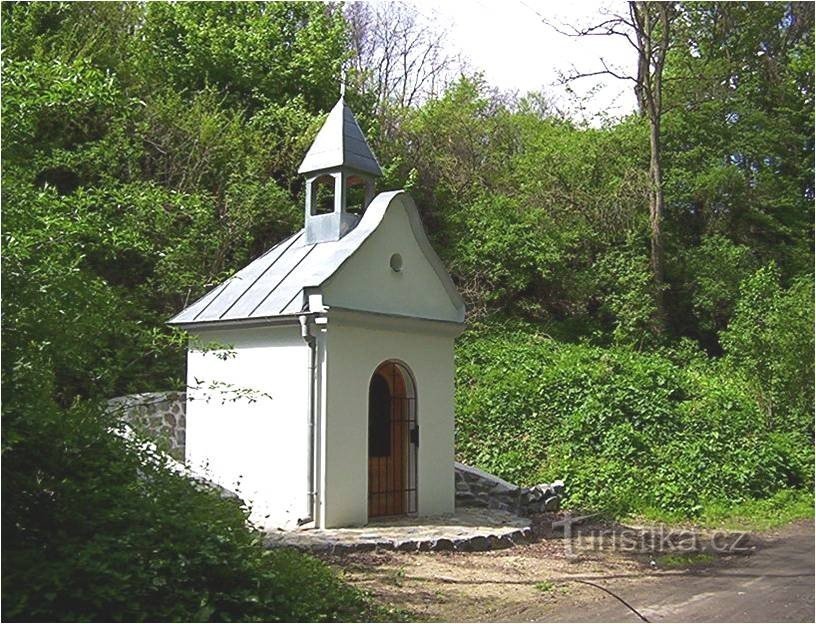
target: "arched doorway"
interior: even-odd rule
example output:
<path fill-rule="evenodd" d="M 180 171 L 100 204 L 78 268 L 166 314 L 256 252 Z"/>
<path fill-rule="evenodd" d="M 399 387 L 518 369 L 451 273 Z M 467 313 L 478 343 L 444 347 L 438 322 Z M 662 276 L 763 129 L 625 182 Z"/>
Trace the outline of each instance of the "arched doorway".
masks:
<path fill-rule="evenodd" d="M 418 430 L 416 419 L 416 396 L 413 378 L 405 367 L 397 362 L 389 361 L 380 365 L 373 374 L 369 386 L 369 404 L 368 411 L 369 433 L 368 482 L 368 517 L 375 517 L 416 513 L 417 488 L 416 481 Z"/>

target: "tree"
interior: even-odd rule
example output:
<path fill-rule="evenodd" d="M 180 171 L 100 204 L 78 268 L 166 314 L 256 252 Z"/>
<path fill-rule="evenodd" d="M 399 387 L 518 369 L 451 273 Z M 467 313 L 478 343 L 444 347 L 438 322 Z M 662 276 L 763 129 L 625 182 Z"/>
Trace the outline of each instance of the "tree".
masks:
<path fill-rule="evenodd" d="M 345 14 L 350 30 L 352 82 L 356 90 L 373 98 L 382 137 L 391 137 L 396 119 L 389 113 L 392 108 L 401 109 L 412 107 L 439 96 L 453 79 L 462 72 L 462 61 L 446 50 L 444 32 L 437 29 L 410 4 L 403 2 L 372 3 L 352 2 L 345 7 Z"/>
<path fill-rule="evenodd" d="M 392 163 L 393 184 L 410 188 L 431 236 L 468 302 L 471 319 L 499 312 L 541 321 L 597 314 L 604 289 L 599 283 L 598 260 L 610 248 L 624 243 L 632 232 L 645 233 L 646 216 L 641 207 L 648 186 L 641 154 L 648 148 L 639 123 L 624 122 L 613 128 L 587 129 L 541 111 L 536 102 L 508 100 L 482 82 L 463 79 L 439 98 L 406 115 L 393 144 L 401 146 Z"/>
<path fill-rule="evenodd" d="M 757 401 L 764 414 L 768 429 L 796 430 L 812 439 L 813 429 L 814 362 L 814 283 L 812 277 L 798 277 L 788 289 L 781 288 L 779 269 L 771 262 L 742 281 L 735 312 L 728 327 L 721 335 L 728 359 L 739 369 L 743 369 L 754 383 Z"/>
<path fill-rule="evenodd" d="M 144 22 L 140 29 L 140 54 L 143 79 L 147 84 L 171 85 L 178 90 L 198 91 L 210 85 L 223 92 L 230 101 L 251 114 L 272 102 L 280 104 L 299 97 L 304 101 L 307 109 L 313 112 L 328 110 L 335 102 L 340 80 L 340 68 L 346 53 L 346 24 L 334 6 L 321 3 L 238 2 L 228 3 L 150 4 L 146 6 Z"/>
<path fill-rule="evenodd" d="M 812 3 L 757 3 L 689 3 L 680 5 L 681 14 L 673 23 L 673 44 L 667 62 L 664 129 L 665 179 L 669 225 L 684 247 L 696 245 L 710 235 L 725 236 L 738 245 L 747 246 L 761 263 L 776 262 L 786 283 L 796 274 L 813 270 L 813 179 L 814 103 L 813 98 L 814 8 Z"/>
<path fill-rule="evenodd" d="M 670 25 L 672 17 L 672 5 L 667 2 L 629 2 L 630 22 L 635 33 L 638 56 L 638 71 L 635 89 L 641 112 L 646 114 L 649 124 L 650 156 L 649 172 L 651 183 L 649 198 L 649 207 L 651 242 L 651 265 L 656 287 L 658 315 L 665 316 L 663 297 L 664 281 L 664 257 L 663 224 L 665 212 L 661 143 L 661 118 L 663 114 L 663 73 L 670 40 Z"/>
<path fill-rule="evenodd" d="M 649 176 L 650 180 L 649 197 L 650 257 L 656 303 L 656 321 L 659 329 L 665 328 L 666 314 L 664 298 L 665 282 L 665 258 L 664 230 L 665 206 L 662 161 L 661 120 L 664 112 L 663 103 L 663 76 L 671 40 L 671 27 L 675 14 L 674 2 L 661 2 L 629 1 L 627 15 L 611 14 L 601 23 L 583 29 L 573 28 L 569 32 L 557 27 L 558 32 L 578 37 L 597 36 L 621 36 L 635 49 L 637 56 L 637 74 L 632 76 L 610 67 L 604 59 L 600 59 L 602 70 L 588 72 L 577 72 L 565 78 L 566 82 L 593 76 L 606 75 L 633 83 L 641 115 L 646 118 L 649 128 Z"/>

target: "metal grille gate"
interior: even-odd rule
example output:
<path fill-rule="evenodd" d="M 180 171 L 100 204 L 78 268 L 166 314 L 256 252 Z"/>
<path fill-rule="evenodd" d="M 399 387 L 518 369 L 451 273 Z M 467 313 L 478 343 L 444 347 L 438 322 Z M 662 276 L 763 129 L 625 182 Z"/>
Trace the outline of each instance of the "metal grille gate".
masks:
<path fill-rule="evenodd" d="M 398 364 L 389 362 L 380 366 L 372 377 L 369 390 L 369 460 L 368 483 L 368 516 L 373 517 L 416 513 L 416 449 L 418 445 L 418 430 L 416 420 L 415 401 L 410 380 Z"/>

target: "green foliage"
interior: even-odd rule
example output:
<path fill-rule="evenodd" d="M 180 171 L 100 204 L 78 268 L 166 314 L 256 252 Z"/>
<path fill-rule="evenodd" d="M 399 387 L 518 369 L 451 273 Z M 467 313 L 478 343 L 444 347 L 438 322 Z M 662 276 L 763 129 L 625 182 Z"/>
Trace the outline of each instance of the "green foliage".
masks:
<path fill-rule="evenodd" d="M 723 236 L 714 234 L 704 237 L 698 246 L 689 248 L 686 253 L 687 271 L 693 311 L 701 330 L 714 334 L 724 329 L 732 315 L 739 293 L 739 285 L 756 267 L 749 247 L 743 245 L 735 244 Z"/>
<path fill-rule="evenodd" d="M 728 359 L 751 379 L 757 401 L 761 407 L 768 427 L 773 428 L 813 431 L 814 361 L 814 289 L 813 278 L 798 277 L 788 289 L 782 288 L 778 269 L 772 264 L 758 270 L 740 285 L 740 297 L 733 317 L 722 337 Z"/>
<path fill-rule="evenodd" d="M 452 270 L 470 277 L 479 292 L 470 292 L 474 299 L 479 298 L 490 308 L 503 307 L 508 302 L 524 297 L 530 290 L 552 281 L 563 271 L 569 258 L 568 251 L 574 242 L 567 239 L 576 235 L 572 232 L 560 230 L 545 214 L 526 210 L 511 199 L 501 196 L 485 196 L 447 216 L 462 234 L 453 241 L 449 249 Z"/>
<path fill-rule="evenodd" d="M 597 258 L 615 244 L 626 240 L 644 222 L 640 204 L 646 188 L 636 147 L 643 147 L 644 129 L 636 119 L 601 131 L 578 128 L 566 120 L 536 112 L 526 100 L 514 108 L 496 96 L 482 82 L 463 79 L 437 100 L 408 115 L 395 142 L 407 146 L 407 153 L 395 157 L 390 174 L 395 185 L 406 185 L 417 199 L 426 224 L 476 318 L 498 312 L 537 321 L 583 315 L 598 309 L 598 277 L 594 269 Z M 387 153 L 394 145 L 382 147 Z"/>
<path fill-rule="evenodd" d="M 605 308 L 613 319 L 614 326 L 612 337 L 615 343 L 642 347 L 654 344 L 657 332 L 655 321 L 657 311 L 655 293 L 655 286 L 644 244 L 637 245 L 632 241 L 626 245 L 612 250 L 601 259 L 597 268 L 599 284 L 605 291 Z"/>
<path fill-rule="evenodd" d="M 3 84 L 5 95 L 2 106 L 6 130 L 4 142 L 4 161 L 13 162 L 18 159 L 36 159 L 36 165 L 45 168 L 56 165 L 55 153 L 76 161 L 81 155 L 65 153 L 66 149 L 74 150 L 89 140 L 93 145 L 104 134 L 116 113 L 121 99 L 121 89 L 114 77 L 94 67 L 83 59 L 67 63 L 59 60 L 41 61 L 10 59 L 3 63 Z"/>
<path fill-rule="evenodd" d="M 682 18 L 675 23 L 675 44 L 668 60 L 665 100 L 668 108 L 663 121 L 668 216 L 680 234 L 693 237 L 705 233 L 722 233 L 735 242 L 749 246 L 761 263 L 776 260 L 786 276 L 811 269 L 813 262 L 813 162 L 814 114 L 813 99 L 814 7 L 803 3 L 728 3 L 713 8 L 703 3 L 682 3 Z"/>
<path fill-rule="evenodd" d="M 617 341 L 646 345 L 653 342 L 654 320 L 647 317 L 657 293 L 642 279 L 648 251 L 641 242 L 647 237 L 647 128 L 638 115 L 601 128 L 576 127 L 534 96 L 515 101 L 495 92 L 479 79 L 462 79 L 439 98 L 403 116 L 388 144 L 376 146 L 377 153 L 386 156 L 389 186 L 407 185 L 416 197 L 426 224 L 472 309 L 482 316 L 495 312 L 537 322 L 589 315 L 608 333 L 617 330 Z M 716 334 L 727 325 L 740 281 L 759 265 L 775 259 L 785 280 L 809 271 L 813 263 L 813 72 L 806 68 L 813 54 L 813 7 L 799 3 L 707 5 L 680 3 L 667 68 L 663 141 L 666 207 L 668 339 L 688 336 L 699 340 L 711 353 L 719 353 Z M 496 263 L 497 252 L 508 255 L 507 262 Z"/>
<path fill-rule="evenodd" d="M 548 593 L 552 591 L 555 586 L 553 582 L 548 580 L 543 580 L 535 583 L 534 588 L 543 593 Z"/>
<path fill-rule="evenodd" d="M 516 103 L 501 99 L 477 82 L 463 82 L 408 120 L 406 131 L 418 171 L 408 176 L 434 217 L 432 232 L 480 324 L 458 347 L 457 448 L 460 457 L 517 482 L 566 478 L 571 504 L 618 513 L 650 509 L 680 518 L 773 495 L 780 488 L 813 486 L 813 69 L 813 7 L 799 3 L 711 5 L 680 3 L 667 68 L 663 138 L 666 206 L 666 301 L 669 331 L 658 336 L 654 325 L 656 296 L 646 241 L 645 127 L 637 117 L 598 129 L 577 128 L 532 98 Z M 756 270 L 771 261 L 779 268 Z"/>
<path fill-rule="evenodd" d="M 145 62 L 142 66 L 147 80 L 179 90 L 195 92 L 209 86 L 228 91 L 229 97 L 252 111 L 273 102 L 283 102 L 301 95 L 310 108 L 326 110 L 334 104 L 341 64 L 347 53 L 345 23 L 335 9 L 320 3 L 192 3 L 181 5 L 160 3 L 148 5 L 145 14 L 139 53 Z"/>
<path fill-rule="evenodd" d="M 77 397 L 103 396 L 179 384 L 183 344 L 162 323 L 176 311 L 298 227 L 301 216 L 297 187 L 290 186 L 301 150 L 320 119 L 317 107 L 333 103 L 335 88 L 329 81 L 345 44 L 342 18 L 320 5 L 176 5 L 24 4 L 4 5 L 3 115 L 4 353 L 4 370 L 29 366 L 34 354 L 55 374 L 54 396 L 64 406 Z M 260 59 L 235 56 L 274 53 L 281 75 L 327 75 L 312 85 L 311 100 L 293 86 L 280 90 L 280 79 L 252 82 Z M 170 43 L 184 50 L 185 64 L 168 55 Z M 232 79 L 245 86 L 252 105 L 238 97 Z M 250 41 L 263 41 L 266 46 L 246 47 Z M 244 48 L 234 49 L 227 44 L 240 40 Z M 217 50 L 221 56 L 209 58 L 207 50 Z M 298 52 L 282 55 L 284 47 Z"/>
<path fill-rule="evenodd" d="M 488 334 L 467 336 L 457 349 L 457 451 L 462 461 L 473 463 L 510 480 L 525 484 L 559 478 L 566 481 L 569 506 L 621 514 L 652 508 L 682 516 L 697 516 L 714 501 L 730 504 L 771 495 L 780 488 L 810 486 L 813 479 L 813 451 L 807 431 L 790 427 L 769 429 L 748 378 L 719 363 L 709 362 L 703 355 L 669 351 L 639 353 L 627 347 L 602 348 L 583 344 L 560 344 L 532 329 L 509 331 L 494 328 Z"/>
<path fill-rule="evenodd" d="M 110 432 L 111 421 L 90 404 L 77 404 L 65 411 L 43 405 L 4 413 L 2 518 L 3 536 L 3 618 L 8 620 L 47 621 L 356 621 L 389 617 L 371 605 L 363 595 L 339 580 L 324 564 L 309 556 L 286 550 L 268 551 L 262 545 L 262 536 L 246 529 L 247 512 L 236 501 L 164 469 L 162 456 L 137 441 L 131 442 Z"/>
<path fill-rule="evenodd" d="M 315 559 L 286 551 L 267 552 L 246 522 L 247 510 L 166 470 L 154 452 L 111 434 L 112 423 L 96 406 L 100 399 L 124 393 L 181 386 L 185 337 L 163 325 L 173 313 L 299 226 L 301 212 L 294 169 L 324 110 L 333 100 L 346 37 L 341 17 L 320 4 L 149 5 L 133 3 L 4 3 L 3 16 L 2 320 L 3 436 L 3 617 L 12 620 L 221 621 L 315 621 L 380 618 L 380 612 Z"/>

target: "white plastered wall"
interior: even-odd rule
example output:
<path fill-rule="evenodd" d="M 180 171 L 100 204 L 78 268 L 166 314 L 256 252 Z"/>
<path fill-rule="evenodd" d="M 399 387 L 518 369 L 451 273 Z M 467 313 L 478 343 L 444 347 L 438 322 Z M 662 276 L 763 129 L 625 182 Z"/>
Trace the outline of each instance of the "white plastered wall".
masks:
<path fill-rule="evenodd" d="M 435 270 L 418 243 L 409 219 L 408 210 L 416 209 L 406 207 L 407 195 L 402 194 L 395 197 L 390 203 L 380 223 L 355 253 L 346 260 L 337 271 L 322 287 L 323 300 L 329 306 L 393 314 L 410 317 L 460 322 L 462 313 L 455 305 Z M 393 271 L 390 261 L 393 254 L 399 254 L 403 263 L 400 271 Z"/>
<path fill-rule="evenodd" d="M 252 506 L 251 521 L 268 528 L 295 528 L 297 520 L 307 515 L 307 420 L 309 348 L 302 339 L 297 325 L 264 328 L 200 331 L 198 337 L 191 335 L 191 345 L 214 342 L 231 347 L 232 356 L 220 350 L 202 352 L 193 348 L 188 351 L 188 382 L 186 460 L 196 472 L 238 494 Z"/>
<path fill-rule="evenodd" d="M 329 310 L 328 330 L 325 335 L 326 355 L 325 416 L 322 420 L 322 437 L 325 443 L 321 460 L 322 503 L 319 515 L 320 525 L 327 528 L 360 525 L 367 523 L 368 471 L 368 391 L 370 379 L 379 364 L 388 360 L 398 360 L 410 370 L 416 383 L 417 419 L 420 430 L 420 442 L 418 452 L 418 515 L 433 515 L 454 512 L 454 420 L 453 389 L 454 379 L 453 340 L 459 329 L 416 320 L 377 319 L 375 315 L 343 314 Z"/>

